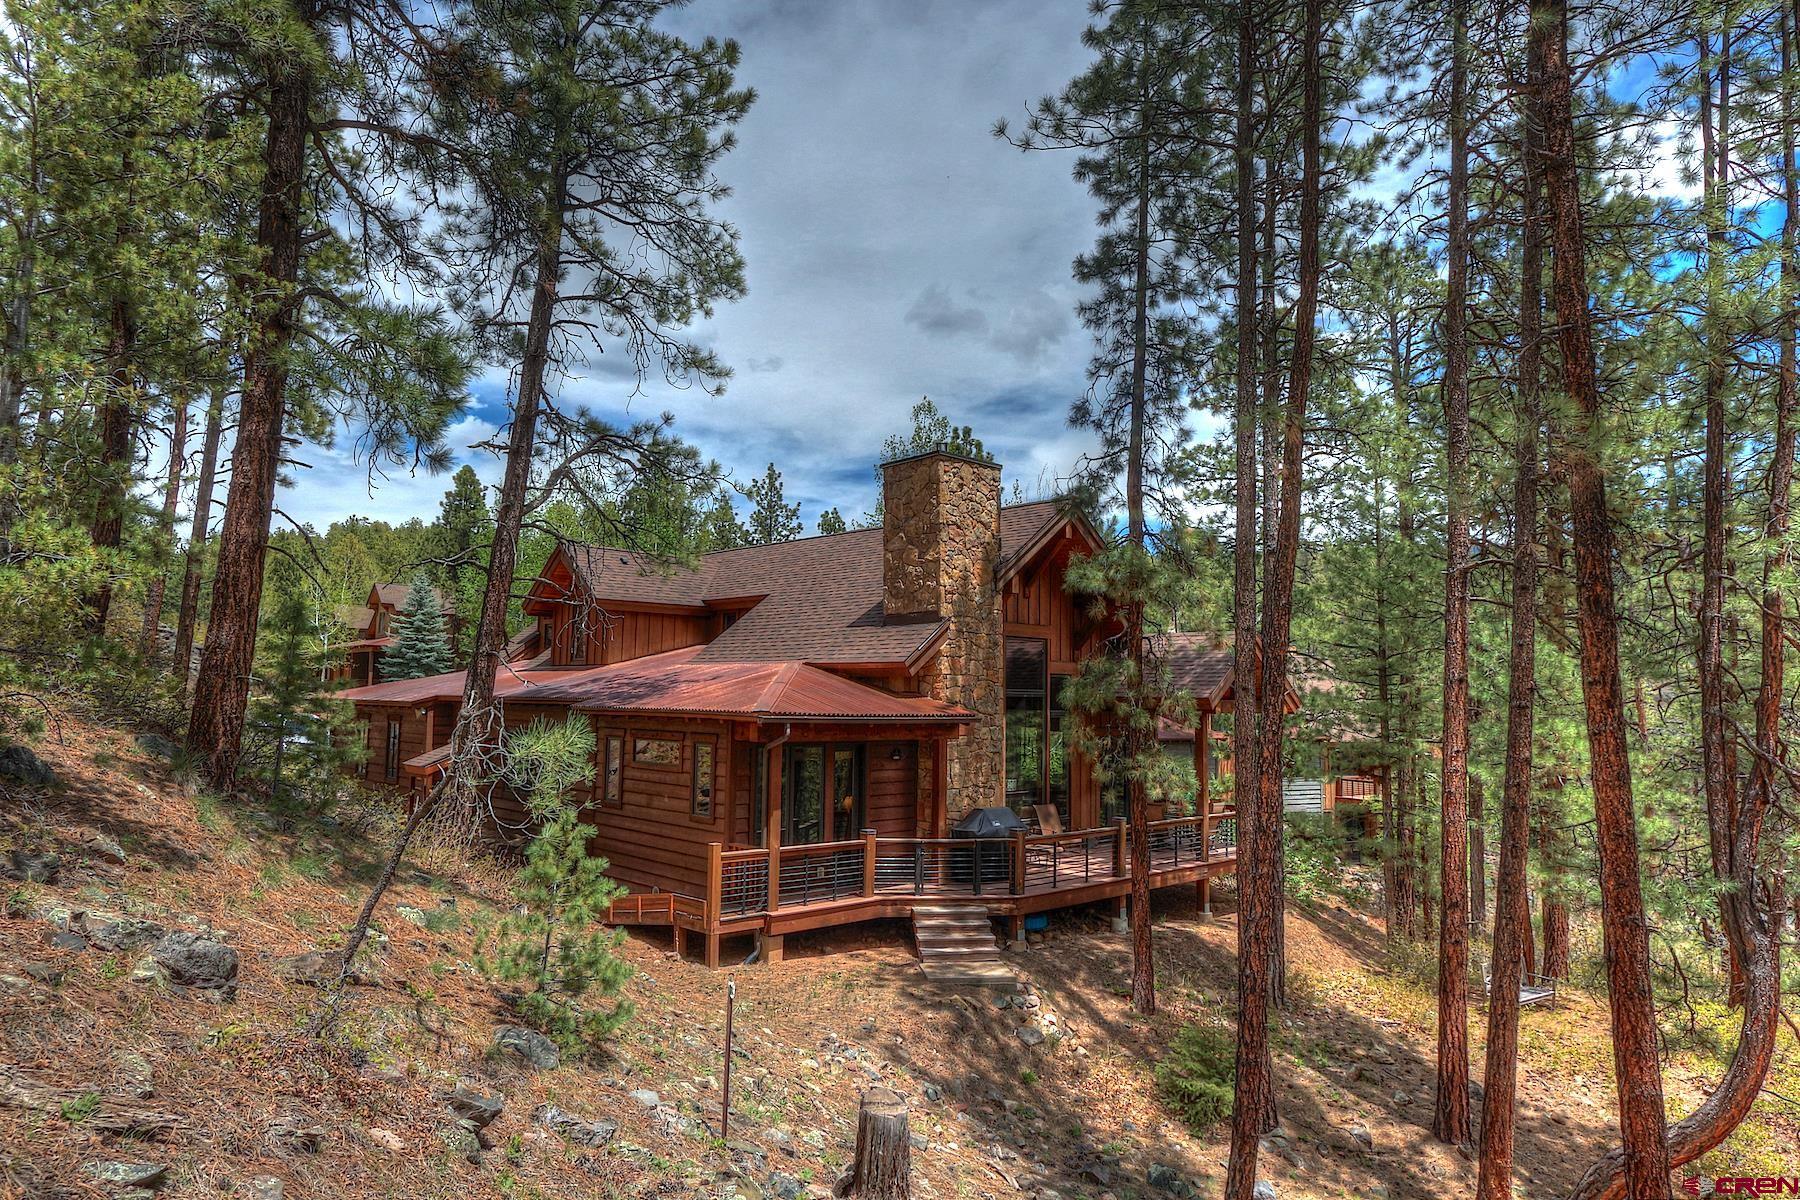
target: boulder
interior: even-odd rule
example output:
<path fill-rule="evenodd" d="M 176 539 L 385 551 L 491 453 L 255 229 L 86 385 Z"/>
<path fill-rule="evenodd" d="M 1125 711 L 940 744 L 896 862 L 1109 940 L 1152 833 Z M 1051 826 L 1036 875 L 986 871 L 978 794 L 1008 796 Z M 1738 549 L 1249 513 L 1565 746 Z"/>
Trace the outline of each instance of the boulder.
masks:
<path fill-rule="evenodd" d="M 160 1186 L 167 1177 L 167 1166 L 159 1164 L 106 1160 L 85 1163 L 82 1172 L 98 1183 L 116 1188 L 132 1188 L 153 1189 Z"/>
<path fill-rule="evenodd" d="M 0 748 L 0 777 L 35 787 L 48 787 L 57 783 L 57 776 L 53 769 L 31 750 L 23 745 L 14 744 Z"/>
<path fill-rule="evenodd" d="M 481 1147 L 476 1125 L 466 1120 L 459 1120 L 439 1129 L 438 1136 L 443 1145 L 452 1153 L 472 1163 L 480 1162 Z"/>
<path fill-rule="evenodd" d="M 1015 1034 L 1019 1041 L 1026 1046 L 1033 1047 L 1040 1045 L 1045 1041 L 1045 1034 L 1043 1030 L 1034 1026 L 1020 1026 L 1015 1030 Z"/>
<path fill-rule="evenodd" d="M 84 851 L 90 856 L 115 865 L 123 865 L 126 861 L 126 856 L 122 847 L 115 840 L 97 833 L 88 838 L 83 844 Z"/>
<path fill-rule="evenodd" d="M 663 1102 L 656 1091 L 648 1089 L 638 1089 L 630 1092 L 630 1098 L 647 1109 L 655 1109 Z"/>
<path fill-rule="evenodd" d="M 806 1183 L 795 1177 L 783 1172 L 774 1172 L 767 1179 L 766 1193 L 776 1197 L 780 1200 L 799 1200 L 807 1194 Z"/>
<path fill-rule="evenodd" d="M 86 950 L 88 944 L 86 940 L 78 934 L 66 931 L 62 931 L 52 935 L 50 939 L 51 947 L 58 950 L 80 952 Z"/>
<path fill-rule="evenodd" d="M 524 1027 L 507 1025 L 496 1029 L 494 1044 L 496 1049 L 512 1053 L 536 1068 L 546 1070 L 554 1069 L 560 1065 L 560 1053 L 555 1044 L 542 1034 Z"/>
<path fill-rule="evenodd" d="M 113 952 L 137 949 L 157 942 L 167 934 L 166 926 L 146 918 L 123 914 L 100 912 L 88 912 L 81 915 L 76 923 L 89 942 L 102 950 Z"/>
<path fill-rule="evenodd" d="M 291 1111 L 276 1118 L 265 1127 L 265 1137 L 272 1146 L 283 1151 L 311 1154 L 319 1151 L 329 1132 L 303 1112 Z"/>
<path fill-rule="evenodd" d="M 1272 1182 L 1265 1180 L 1258 1180 L 1255 1185 L 1253 1191 L 1253 1200 L 1278 1200 L 1276 1188 Z"/>
<path fill-rule="evenodd" d="M 1147 1170 L 1146 1182 L 1152 1189 L 1176 1195 L 1183 1194 L 1187 1187 L 1186 1182 L 1174 1168 L 1164 1163 L 1152 1163 Z"/>
<path fill-rule="evenodd" d="M 1360 1148 L 1366 1151 L 1372 1151 L 1374 1147 L 1372 1133 L 1367 1127 L 1359 1125 L 1350 1130 L 1350 1137 Z"/>
<path fill-rule="evenodd" d="M 284 1200 L 285 1186 L 284 1181 L 274 1175 L 261 1174 L 252 1176 L 244 1191 L 250 1200 Z"/>
<path fill-rule="evenodd" d="M 484 1092 L 466 1083 L 459 1083 L 452 1091 L 440 1093 L 440 1097 L 457 1117 L 469 1123 L 478 1129 L 485 1128 L 498 1118 L 504 1107 L 505 1097 L 501 1094 Z"/>
<path fill-rule="evenodd" d="M 405 1142 L 396 1132 L 379 1127 L 371 1127 L 367 1130 L 370 1141 L 384 1149 L 394 1153 L 402 1152 L 405 1148 Z"/>
<path fill-rule="evenodd" d="M 112 1054 L 112 1061 L 116 1078 L 131 1095 L 139 1099 L 148 1099 L 154 1095 L 153 1078 L 153 1069 L 149 1061 L 143 1054 L 127 1049 L 119 1049 Z"/>
<path fill-rule="evenodd" d="M 60 870 L 61 860 L 57 854 L 50 852 L 34 852 L 15 849 L 8 851 L 5 866 L 0 872 L 7 878 L 15 881 L 34 883 L 52 883 Z"/>
<path fill-rule="evenodd" d="M 424 911 L 416 907 L 405 905 L 396 905 L 396 911 L 400 917 L 415 925 L 422 927 L 426 925 L 427 918 Z"/>
<path fill-rule="evenodd" d="M 338 982 L 340 961 L 337 954 L 326 951 L 309 951 L 275 959 L 271 965 L 271 971 L 278 978 L 288 982 L 317 987 L 333 986 Z M 370 985 L 378 982 L 378 976 L 371 966 L 357 962 L 343 977 L 345 982 L 355 985 Z"/>
<path fill-rule="evenodd" d="M 586 1120 L 550 1104 L 544 1104 L 535 1109 L 534 1116 L 538 1123 L 572 1143 L 591 1148 L 601 1148 L 609 1144 L 618 1133 L 618 1124 L 605 1120 Z"/>
<path fill-rule="evenodd" d="M 151 953 L 152 960 L 166 972 L 170 981 L 181 986 L 216 992 L 227 998 L 235 994 L 239 965 L 237 951 L 215 940 L 188 931 L 178 931 L 166 935 L 153 946 Z"/>

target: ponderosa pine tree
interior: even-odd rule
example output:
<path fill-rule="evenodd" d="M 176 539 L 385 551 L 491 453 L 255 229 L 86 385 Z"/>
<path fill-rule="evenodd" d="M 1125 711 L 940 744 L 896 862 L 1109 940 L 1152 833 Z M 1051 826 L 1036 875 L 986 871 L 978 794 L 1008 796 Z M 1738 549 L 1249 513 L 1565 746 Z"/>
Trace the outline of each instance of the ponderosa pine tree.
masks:
<path fill-rule="evenodd" d="M 714 173 L 754 95 L 733 82 L 739 49 L 730 41 L 689 42 L 658 27 L 666 0 L 470 0 L 457 13 L 443 55 L 429 61 L 418 84 L 437 95 L 444 138 L 454 146 L 467 197 L 451 211 L 441 243 L 459 266 L 458 307 L 472 323 L 486 358 L 517 365 L 486 581 L 446 778 L 430 802 L 414 806 L 422 819 L 446 792 L 454 798 L 445 822 L 471 831 L 488 816 L 488 795 L 500 782 L 502 724 L 495 696 L 525 515 L 555 498 L 576 467 L 598 460 L 613 463 L 613 478 L 685 450 L 657 421 L 621 431 L 587 412 L 565 412 L 552 402 L 552 379 L 571 370 L 588 349 L 618 353 L 642 375 L 654 367 L 671 380 L 721 390 L 729 371 L 682 330 L 745 288 L 736 231 L 710 210 L 728 191 Z M 342 962 L 349 963 L 415 828 L 409 820 L 348 938 Z"/>
<path fill-rule="evenodd" d="M 413 576 L 406 599 L 397 611 L 393 629 L 393 642 L 382 654 L 381 671 L 384 679 L 407 680 L 443 674 L 455 669 L 455 660 L 450 643 L 448 626 L 442 600 L 426 574 L 421 572 Z"/>
<path fill-rule="evenodd" d="M 848 527 L 846 522 L 841 513 L 835 506 L 821 512 L 818 522 L 818 533 L 822 535 L 831 535 L 845 532 Z"/>
<path fill-rule="evenodd" d="M 1666 1200 L 1671 1163 L 1664 1137 L 1664 1107 L 1649 946 L 1619 663 L 1618 623 L 1612 574 L 1614 542 L 1604 471 L 1596 455 L 1601 399 L 1593 341 L 1580 175 L 1574 126 L 1572 72 L 1568 54 L 1568 14 L 1565 0 L 1531 0 L 1528 37 L 1536 40 L 1544 75 L 1533 104 L 1544 141 L 1544 182 L 1553 258 L 1553 285 L 1564 386 L 1574 412 L 1558 447 L 1566 466 L 1574 535 L 1582 672 L 1598 842 L 1614 1056 L 1623 1146 L 1622 1182 L 1628 1200 Z"/>
<path fill-rule="evenodd" d="M 714 493 L 711 505 L 704 511 L 702 531 L 704 549 L 708 551 L 734 549 L 749 544 L 749 533 L 738 518 L 729 488 L 719 488 Z"/>
<path fill-rule="evenodd" d="M 746 525 L 748 545 L 764 545 L 791 540 L 803 534 L 804 526 L 799 516 L 800 506 L 786 504 L 782 476 L 771 461 L 763 475 L 744 486 L 743 491 L 751 506 Z"/>
<path fill-rule="evenodd" d="M 263 135 L 254 240 L 257 268 L 245 290 L 257 297 L 249 320 L 230 483 L 219 537 L 205 645 L 186 739 L 212 785 L 227 789 L 235 778 L 283 445 L 291 420 L 310 416 L 311 433 L 326 438 L 339 420 L 356 425 L 366 462 L 444 467 L 449 459 L 439 439 L 460 405 L 469 364 L 436 311 L 386 301 L 368 282 L 379 267 L 419 278 L 428 272 L 410 201 L 429 180 L 437 140 L 419 133 L 406 110 L 414 93 L 400 80 L 433 40 L 410 6 L 389 0 L 339 5 L 325 0 L 258 0 L 208 32 L 220 71 L 233 75 L 227 92 L 259 110 Z"/>

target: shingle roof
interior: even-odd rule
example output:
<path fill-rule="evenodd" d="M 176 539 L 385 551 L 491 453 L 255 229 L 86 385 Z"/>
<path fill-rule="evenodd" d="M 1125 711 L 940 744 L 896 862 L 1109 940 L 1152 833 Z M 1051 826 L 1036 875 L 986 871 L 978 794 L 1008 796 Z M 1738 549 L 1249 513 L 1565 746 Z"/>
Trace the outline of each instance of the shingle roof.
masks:
<path fill-rule="evenodd" d="M 899 696 L 802 663 L 700 662 L 698 646 L 599 667 L 584 669 L 511 669 L 499 673 L 495 694 L 504 701 L 565 705 L 576 710 L 664 715 L 711 716 L 774 722 L 811 720 L 964 724 L 976 718 L 966 710 L 930 699 Z M 457 673 L 351 689 L 339 694 L 342 698 L 363 703 L 408 705 L 460 698 L 465 674 Z"/>
<path fill-rule="evenodd" d="M 1152 640 L 1153 650 L 1167 662 L 1174 685 L 1196 699 L 1218 701 L 1229 691 L 1235 662 L 1234 652 L 1229 645 L 1216 645 L 1210 634 L 1166 632 L 1156 635 Z"/>
<path fill-rule="evenodd" d="M 412 586 L 406 583 L 375 583 L 373 589 L 381 605 L 398 609 L 404 607 Z M 440 610 L 447 613 L 451 611 L 441 590 L 433 586 L 431 589 Z"/>
<path fill-rule="evenodd" d="M 844 665 L 906 662 L 939 634 L 944 621 L 887 622 L 883 607 L 883 533 L 877 528 L 704 554 L 694 569 L 662 570 L 641 555 L 619 549 L 568 544 L 563 549 L 573 571 L 596 601 L 626 604 L 661 604 L 700 608 L 711 602 L 753 597 L 763 598 L 698 653 L 700 662 L 805 662 Z M 1043 501 L 1001 508 L 1001 563 L 1006 566 L 1031 549 L 1065 513 L 1061 501 Z"/>

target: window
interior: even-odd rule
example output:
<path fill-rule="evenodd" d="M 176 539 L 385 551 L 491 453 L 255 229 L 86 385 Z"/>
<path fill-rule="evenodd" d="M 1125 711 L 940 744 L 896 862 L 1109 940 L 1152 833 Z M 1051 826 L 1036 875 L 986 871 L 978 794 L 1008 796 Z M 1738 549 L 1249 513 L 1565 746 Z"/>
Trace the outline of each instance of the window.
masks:
<path fill-rule="evenodd" d="M 585 622 L 578 619 L 577 613 L 571 609 L 565 628 L 568 664 L 577 665 L 586 663 L 586 651 Z"/>
<path fill-rule="evenodd" d="M 714 815 L 715 767 L 715 742 L 710 738 L 695 738 L 693 742 L 691 816 L 711 821 Z"/>
<path fill-rule="evenodd" d="M 1043 638 L 1008 638 L 1005 643 L 1005 736 L 1006 792 L 1008 806 L 1022 813 L 1032 805 L 1045 802 L 1048 710 L 1048 665 L 1047 644 Z"/>
<path fill-rule="evenodd" d="M 613 733 L 605 736 L 603 754 L 603 783 L 601 797 L 603 806 L 617 808 L 622 806 L 622 780 L 624 749 L 624 735 Z"/>
<path fill-rule="evenodd" d="M 390 718 L 388 722 L 384 763 L 384 778 L 386 782 L 396 782 L 398 777 L 399 753 L 402 725 L 400 720 Z"/>
<path fill-rule="evenodd" d="M 633 760 L 636 764 L 664 767 L 678 767 L 682 757 L 682 741 L 677 738 L 634 738 Z"/>

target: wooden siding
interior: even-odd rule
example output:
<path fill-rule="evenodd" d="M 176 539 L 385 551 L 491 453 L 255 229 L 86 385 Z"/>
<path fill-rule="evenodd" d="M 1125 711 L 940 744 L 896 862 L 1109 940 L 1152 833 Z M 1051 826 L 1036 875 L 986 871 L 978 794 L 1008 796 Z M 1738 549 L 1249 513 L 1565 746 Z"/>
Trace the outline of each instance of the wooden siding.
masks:
<path fill-rule="evenodd" d="M 865 799 L 865 821 L 882 836 L 893 837 L 914 837 L 917 821 L 917 793 L 918 748 L 916 742 L 870 742 L 867 748 L 867 795 Z M 892 759 L 892 751 L 897 747 L 902 751 L 899 760 Z"/>
<path fill-rule="evenodd" d="M 603 716 L 593 718 L 596 736 L 597 776 L 604 770 L 605 737 L 616 732 L 625 737 L 622 765 L 622 804 L 618 808 L 592 802 L 583 815 L 595 828 L 589 843 L 593 852 L 608 858 L 611 877 L 635 890 L 666 890 L 694 896 L 704 895 L 708 842 L 723 841 L 733 820 L 731 798 L 735 789 L 723 785 L 735 777 L 736 750 L 728 723 L 657 718 L 623 719 Z M 715 811 L 710 819 L 692 817 L 693 744 L 698 736 L 715 740 Z M 680 762 L 668 765 L 637 762 L 632 750 L 636 738 L 669 738 L 681 742 Z"/>
<path fill-rule="evenodd" d="M 1088 623 L 1063 585 L 1070 550 L 1067 543 L 1046 554 L 1042 561 L 1023 571 L 1008 584 L 1003 598 L 1004 636 L 1038 638 L 1047 642 L 1050 675 L 1075 675 Z M 1069 758 L 1069 822 L 1072 829 L 1092 828 L 1100 825 L 1100 790 L 1090 763 L 1071 750 Z"/>

